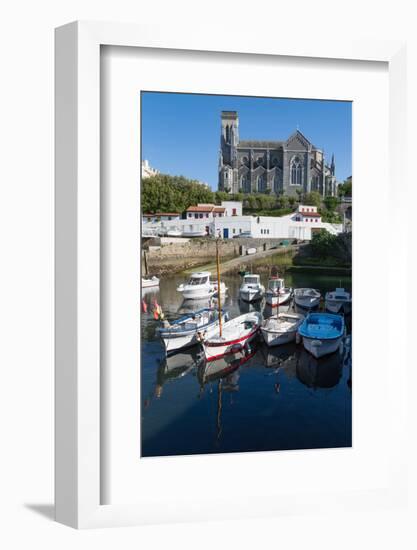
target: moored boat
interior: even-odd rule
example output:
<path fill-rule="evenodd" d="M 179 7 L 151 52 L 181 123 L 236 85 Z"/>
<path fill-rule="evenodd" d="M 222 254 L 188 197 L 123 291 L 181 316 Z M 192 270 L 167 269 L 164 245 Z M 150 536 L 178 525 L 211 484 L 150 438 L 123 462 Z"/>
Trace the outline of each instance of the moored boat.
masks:
<path fill-rule="evenodd" d="M 211 272 L 195 272 L 191 274 L 189 281 L 185 284 L 181 284 L 177 289 L 177 291 L 182 293 L 184 299 L 196 300 L 218 295 L 218 286 L 217 282 L 211 282 Z M 222 292 L 223 296 L 227 289 L 223 281 L 220 285 L 221 294 Z"/>
<path fill-rule="evenodd" d="M 289 300 L 292 294 L 292 288 L 286 288 L 284 279 L 276 277 L 271 277 L 268 282 L 267 289 L 265 293 L 265 299 L 266 303 L 274 307 L 284 304 Z"/>
<path fill-rule="evenodd" d="M 343 317 L 339 315 L 324 313 L 310 313 L 302 323 L 298 330 L 299 335 L 302 337 L 303 344 L 305 349 L 317 358 L 333 353 L 339 350 L 345 331 L 345 326 Z"/>
<path fill-rule="evenodd" d="M 351 302 L 352 304 L 351 294 L 347 292 L 344 288 L 338 288 L 333 291 L 327 292 L 325 296 L 325 304 L 326 310 L 332 313 L 337 313 L 341 312 L 346 314 L 351 312 Z"/>
<path fill-rule="evenodd" d="M 142 277 L 141 283 L 142 289 L 150 288 L 154 287 L 158 287 L 160 282 L 160 279 L 155 276 L 151 277 Z"/>
<path fill-rule="evenodd" d="M 251 312 L 239 316 L 222 324 L 213 331 L 210 336 L 203 338 L 203 347 L 207 361 L 215 360 L 232 353 L 236 353 L 243 349 L 257 336 L 262 320 L 262 315 L 258 312 Z"/>
<path fill-rule="evenodd" d="M 167 234 L 168 237 L 181 237 L 183 234 L 181 230 L 177 229 L 168 229 Z"/>
<path fill-rule="evenodd" d="M 298 288 L 294 290 L 294 300 L 297 306 L 306 309 L 312 309 L 318 306 L 320 303 L 321 296 L 320 292 L 315 289 L 311 288 Z"/>
<path fill-rule="evenodd" d="M 163 321 L 163 325 L 157 329 L 158 334 L 163 342 L 165 350 L 167 354 L 198 344 L 204 336 L 208 336 L 218 328 L 219 322 L 219 311 L 209 308 L 204 308 L 193 313 L 185 315 L 171 323 L 167 320 Z M 228 319 L 228 313 L 223 311 L 222 316 L 223 319 Z"/>
<path fill-rule="evenodd" d="M 296 337 L 297 331 L 304 319 L 304 315 L 297 313 L 280 313 L 275 316 L 271 317 L 263 322 L 260 330 L 261 330 L 262 335 L 265 342 L 268 346 L 275 346 L 289 343 L 295 341 Z"/>
<path fill-rule="evenodd" d="M 259 274 L 244 274 L 242 284 L 239 291 L 240 298 L 245 301 L 250 302 L 260 300 L 263 296 L 265 292 L 265 287 L 261 283 Z"/>

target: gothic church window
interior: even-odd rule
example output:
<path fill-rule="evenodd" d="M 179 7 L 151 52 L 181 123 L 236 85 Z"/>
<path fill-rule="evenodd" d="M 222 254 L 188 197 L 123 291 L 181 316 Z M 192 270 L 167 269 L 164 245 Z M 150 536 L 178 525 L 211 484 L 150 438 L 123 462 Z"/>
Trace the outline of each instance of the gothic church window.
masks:
<path fill-rule="evenodd" d="M 258 192 L 263 193 L 266 191 L 266 180 L 263 175 L 259 175 L 257 179 L 257 186 Z"/>
<path fill-rule="evenodd" d="M 300 159 L 298 156 L 292 159 L 291 164 L 291 184 L 294 185 L 301 185 L 302 181 L 302 168 L 301 164 Z"/>
<path fill-rule="evenodd" d="M 240 186 L 245 194 L 250 192 L 250 182 L 247 176 L 243 175 L 242 174 L 240 182 Z"/>

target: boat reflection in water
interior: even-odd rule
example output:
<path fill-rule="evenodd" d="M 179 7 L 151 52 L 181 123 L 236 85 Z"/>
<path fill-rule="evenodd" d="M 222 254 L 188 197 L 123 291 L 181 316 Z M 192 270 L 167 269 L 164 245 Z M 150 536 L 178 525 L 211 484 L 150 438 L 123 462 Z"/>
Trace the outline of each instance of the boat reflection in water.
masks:
<path fill-rule="evenodd" d="M 295 343 L 284 344 L 283 346 L 269 347 L 263 343 L 260 348 L 260 352 L 264 358 L 264 363 L 267 368 L 272 368 L 279 369 L 285 372 L 288 376 L 293 377 L 295 376 L 298 353 L 298 349 Z"/>
<path fill-rule="evenodd" d="M 206 385 L 209 389 L 210 393 L 213 392 L 213 386 L 217 381 L 217 403 L 216 426 L 216 444 L 219 443 L 223 430 L 222 419 L 223 393 L 233 394 L 239 390 L 240 367 L 251 359 L 256 354 L 256 346 L 254 345 L 235 354 L 229 354 L 219 359 L 203 363 L 199 366 L 197 376 L 200 386 L 200 398 L 204 392 Z M 233 404 L 232 398 L 230 403 Z"/>
<path fill-rule="evenodd" d="M 323 389 L 335 387 L 339 382 L 342 376 L 343 358 L 338 352 L 317 359 L 303 349 L 299 351 L 296 367 L 296 372 L 298 380 L 306 386 L 314 389 L 323 388 Z"/>
<path fill-rule="evenodd" d="M 263 300 L 259 300 L 254 302 L 248 302 L 241 299 L 240 298 L 238 302 L 240 313 L 242 314 L 249 313 L 253 311 L 255 311 L 262 312 Z"/>
<path fill-rule="evenodd" d="M 200 346 L 194 346 L 193 348 L 189 348 L 166 357 L 161 361 L 158 369 L 157 370 L 154 397 L 159 399 L 162 395 L 163 391 L 163 386 L 168 382 L 182 378 L 200 365 L 204 360 L 204 354 Z"/>

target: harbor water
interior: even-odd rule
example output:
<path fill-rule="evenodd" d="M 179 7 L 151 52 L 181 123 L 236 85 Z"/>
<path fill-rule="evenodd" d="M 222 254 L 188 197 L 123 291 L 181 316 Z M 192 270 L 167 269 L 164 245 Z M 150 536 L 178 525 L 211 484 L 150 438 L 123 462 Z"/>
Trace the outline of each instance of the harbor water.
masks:
<path fill-rule="evenodd" d="M 200 348 L 196 347 L 181 351 L 167 358 L 156 332 L 159 322 L 154 319 L 152 312 L 156 300 L 168 320 L 176 319 L 183 314 L 207 305 L 203 303 L 183 302 L 182 296 L 175 288 L 187 278 L 183 275 L 161 278 L 160 288 L 145 290 L 142 296 L 147 312 L 141 314 L 141 457 L 235 452 L 350 447 L 352 443 L 352 402 L 351 327 L 350 318 L 346 319 L 348 334 L 339 352 L 317 359 L 310 355 L 300 343 L 268 348 L 261 340 L 252 346 L 247 356 L 232 356 L 206 364 Z M 310 273 L 286 273 L 285 284 L 293 288 L 310 287 L 317 289 L 323 294 L 340 286 L 351 292 L 351 278 Z M 222 303 L 232 318 L 254 309 L 261 311 L 265 318 L 277 313 L 262 301 L 254 304 L 243 303 L 239 299 L 240 275 L 222 276 L 228 289 Z M 261 277 L 263 284 L 267 286 L 267 275 Z"/>

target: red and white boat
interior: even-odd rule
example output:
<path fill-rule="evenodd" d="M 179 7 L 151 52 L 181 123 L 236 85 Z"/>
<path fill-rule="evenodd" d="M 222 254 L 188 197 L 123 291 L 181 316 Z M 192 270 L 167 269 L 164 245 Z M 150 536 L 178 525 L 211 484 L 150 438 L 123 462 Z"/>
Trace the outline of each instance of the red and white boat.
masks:
<path fill-rule="evenodd" d="M 262 315 L 257 310 L 249 313 L 241 315 L 229 321 L 223 323 L 202 342 L 207 361 L 212 361 L 233 353 L 236 353 L 246 347 L 257 335 L 262 322 Z"/>

